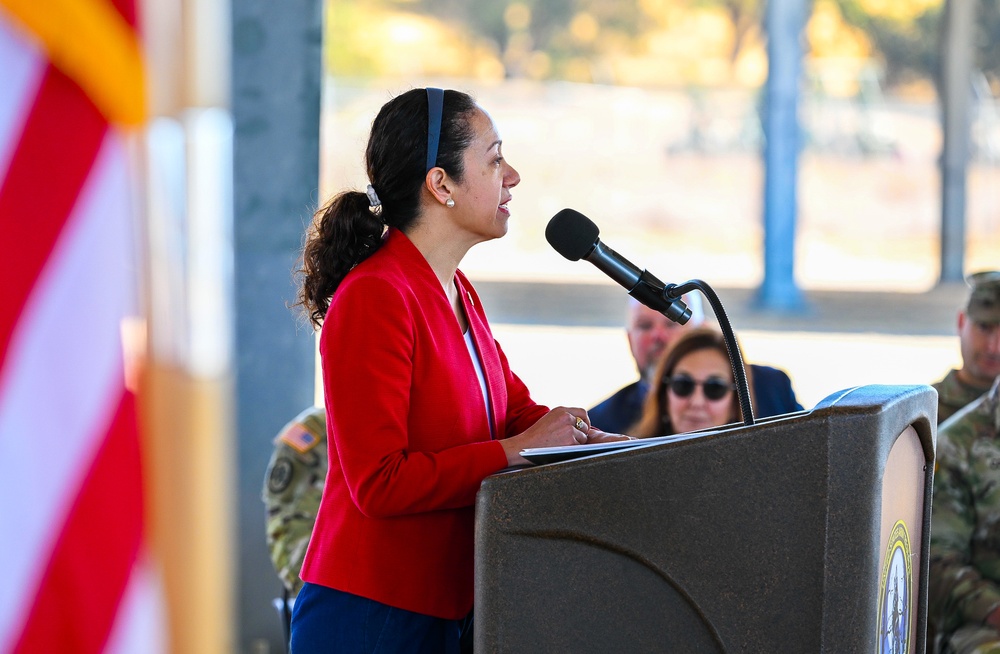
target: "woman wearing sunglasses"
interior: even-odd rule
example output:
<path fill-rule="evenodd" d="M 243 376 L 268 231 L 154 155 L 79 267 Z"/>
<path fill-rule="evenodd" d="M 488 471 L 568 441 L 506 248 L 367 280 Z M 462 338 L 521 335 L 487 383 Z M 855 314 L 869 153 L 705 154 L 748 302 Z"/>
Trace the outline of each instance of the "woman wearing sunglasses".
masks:
<path fill-rule="evenodd" d="M 657 381 L 646 398 L 641 419 L 628 433 L 643 438 L 682 433 L 739 422 L 742 418 L 733 380 L 733 374 L 723 335 L 713 328 L 696 328 L 681 335 L 662 356 L 653 379 Z M 752 386 L 748 370 L 748 384 Z"/>

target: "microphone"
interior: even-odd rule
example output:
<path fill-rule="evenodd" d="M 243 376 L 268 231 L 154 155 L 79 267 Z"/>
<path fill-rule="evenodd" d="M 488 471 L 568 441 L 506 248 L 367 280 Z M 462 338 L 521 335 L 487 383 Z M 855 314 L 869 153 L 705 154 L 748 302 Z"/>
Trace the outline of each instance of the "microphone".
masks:
<path fill-rule="evenodd" d="M 662 313 L 670 319 L 680 324 L 686 324 L 691 316 L 691 311 L 679 297 L 673 298 L 668 297 L 664 283 L 645 270 L 641 270 L 602 242 L 599 238 L 599 229 L 593 221 L 575 210 L 567 208 L 560 211 L 549 221 L 545 231 L 546 239 L 553 248 L 563 256 L 572 261 L 584 259 L 590 262 L 616 282 L 628 290 L 630 295 L 646 306 Z"/>

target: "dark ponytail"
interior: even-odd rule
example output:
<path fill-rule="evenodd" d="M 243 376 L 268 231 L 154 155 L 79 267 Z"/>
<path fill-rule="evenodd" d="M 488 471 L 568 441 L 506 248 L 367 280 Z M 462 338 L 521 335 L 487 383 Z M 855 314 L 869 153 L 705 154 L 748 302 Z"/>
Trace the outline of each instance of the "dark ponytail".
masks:
<path fill-rule="evenodd" d="M 352 267 L 365 258 L 379 246 L 384 226 L 377 216 L 370 210 L 368 197 L 363 193 L 349 190 L 336 196 L 318 212 L 308 233 L 302 257 L 300 303 L 308 312 L 309 320 L 317 327 L 321 324 L 329 305 L 333 292 Z"/>
<path fill-rule="evenodd" d="M 426 175 L 428 106 L 426 90 L 421 88 L 403 93 L 384 104 L 373 122 L 365 157 L 368 177 L 381 203 L 377 208 L 371 207 L 367 194 L 355 191 L 342 192 L 316 213 L 303 250 L 299 303 L 307 312 L 310 321 L 318 328 L 322 323 L 333 294 L 348 272 L 380 247 L 385 226 L 406 231 L 420 216 L 421 191 Z M 443 112 L 437 162 L 455 181 L 461 183 L 464 172 L 463 163 L 464 152 L 474 137 L 471 118 L 476 107 L 474 100 L 464 93 L 447 89 L 444 93 Z"/>

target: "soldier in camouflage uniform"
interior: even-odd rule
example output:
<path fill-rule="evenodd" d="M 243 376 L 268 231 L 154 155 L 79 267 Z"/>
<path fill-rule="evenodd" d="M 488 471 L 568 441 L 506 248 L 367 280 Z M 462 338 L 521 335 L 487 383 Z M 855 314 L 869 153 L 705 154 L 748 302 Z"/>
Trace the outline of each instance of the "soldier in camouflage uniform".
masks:
<path fill-rule="evenodd" d="M 937 468 L 934 480 L 931 533 L 930 585 L 928 619 L 936 642 L 932 651 L 950 654 L 977 654 L 1000 653 L 1000 376 L 988 393 L 961 410 L 940 426 L 937 449 Z"/>
<path fill-rule="evenodd" d="M 941 381 L 933 385 L 939 394 L 938 417 L 939 424 L 987 391 L 996 377 L 1000 374 L 1000 271 L 988 271 L 970 275 L 966 280 L 971 290 L 966 308 L 958 313 L 958 326 L 963 364 L 961 370 L 953 370 Z"/>
<path fill-rule="evenodd" d="M 267 541 L 274 567 L 290 595 L 297 594 L 302 584 L 299 573 L 311 535 L 321 498 L 328 467 L 325 410 L 320 407 L 313 407 L 304 411 L 286 425 L 275 439 L 275 447 L 266 472 L 262 498 L 266 506 L 266 527 Z"/>

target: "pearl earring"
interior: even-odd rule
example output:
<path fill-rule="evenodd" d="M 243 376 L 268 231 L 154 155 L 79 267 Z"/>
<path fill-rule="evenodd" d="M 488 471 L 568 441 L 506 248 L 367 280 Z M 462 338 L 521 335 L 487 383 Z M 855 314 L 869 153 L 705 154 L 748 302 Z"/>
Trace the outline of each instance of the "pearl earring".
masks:
<path fill-rule="evenodd" d="M 453 198 L 448 198 L 445 203 L 446 207 L 451 208 L 455 207 L 455 202 Z"/>

